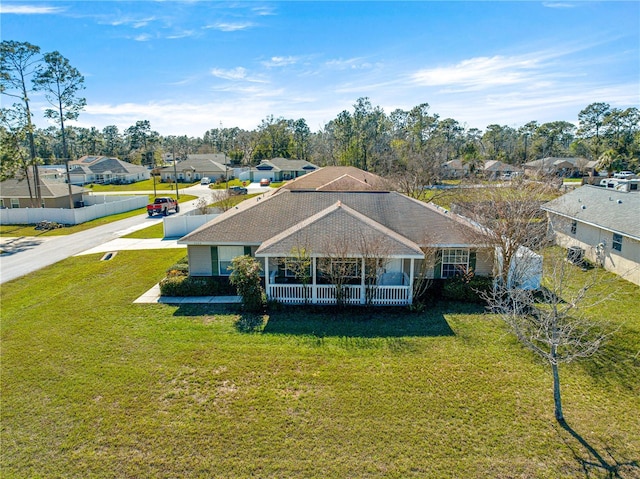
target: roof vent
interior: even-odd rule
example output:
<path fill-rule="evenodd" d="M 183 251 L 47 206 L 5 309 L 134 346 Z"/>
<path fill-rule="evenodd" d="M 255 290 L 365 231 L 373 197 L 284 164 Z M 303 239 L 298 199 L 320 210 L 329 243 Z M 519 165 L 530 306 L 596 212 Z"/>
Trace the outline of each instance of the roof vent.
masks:
<path fill-rule="evenodd" d="M 581 208 L 581 209 L 585 210 L 586 209 L 586 205 L 582 205 Z"/>
<path fill-rule="evenodd" d="M 617 204 L 622 204 L 622 200 L 620 199 L 618 199 L 617 202 Z"/>

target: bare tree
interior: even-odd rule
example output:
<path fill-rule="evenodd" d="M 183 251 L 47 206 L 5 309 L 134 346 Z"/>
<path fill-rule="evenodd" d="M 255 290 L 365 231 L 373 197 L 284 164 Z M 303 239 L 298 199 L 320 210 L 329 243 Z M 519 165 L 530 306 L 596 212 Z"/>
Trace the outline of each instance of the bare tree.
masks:
<path fill-rule="evenodd" d="M 558 195 L 558 191 L 544 183 L 531 182 L 523 179 L 515 179 L 505 186 L 472 187 L 459 189 L 457 196 L 452 202 L 454 212 L 471 219 L 477 228 L 469 228 L 472 241 L 489 247 L 493 246 L 497 250 L 500 261 L 496 261 L 494 275 L 498 282 L 506 284 L 513 261 L 521 247 L 537 250 L 546 245 L 548 240 L 546 216 L 539 206 L 544 202 L 549 201 Z"/>
<path fill-rule="evenodd" d="M 560 257 L 551 260 L 552 264 L 543 282 L 543 288 L 538 291 L 510 288 L 504 283 L 484 296 L 493 312 L 498 314 L 511 329 L 523 346 L 532 351 L 550 365 L 553 377 L 553 390 L 555 417 L 563 425 L 565 421 L 562 406 L 559 369 L 560 364 L 591 356 L 597 352 L 610 333 L 605 332 L 605 327 L 587 315 L 586 311 L 611 299 L 611 295 L 603 296 L 594 294 L 593 287 L 602 282 L 601 270 L 593 270 L 587 275 Z M 584 277 L 576 278 L 577 273 Z"/>

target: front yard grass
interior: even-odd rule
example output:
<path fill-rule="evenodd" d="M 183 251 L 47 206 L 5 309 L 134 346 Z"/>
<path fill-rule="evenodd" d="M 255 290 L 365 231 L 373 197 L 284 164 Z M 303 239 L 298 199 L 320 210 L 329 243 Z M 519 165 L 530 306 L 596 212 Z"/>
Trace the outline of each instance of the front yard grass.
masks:
<path fill-rule="evenodd" d="M 74 257 L 2 286 L 2 305 L 0 378 L 2 389 L 0 465 L 3 477 L 320 477 L 324 478 L 369 477 L 604 478 L 610 475 L 583 462 L 593 460 L 575 438 L 558 426 L 553 417 L 552 382 L 548 368 L 520 346 L 497 319 L 474 307 L 441 302 L 418 314 L 401 309 L 373 309 L 353 310 L 282 308 L 260 318 L 264 325 L 251 333 L 243 327 L 256 321 L 232 307 L 151 305 L 132 304 L 133 300 L 160 280 L 166 268 L 184 256 L 184 250 L 122 251 L 110 261 L 99 261 L 100 255 Z M 601 356 L 561 367 L 565 413 L 571 427 L 609 462 L 640 462 L 640 288 L 618 279 L 613 286 L 625 293 L 620 302 L 598 312 L 619 327 Z M 630 465 L 621 470 L 621 477 L 640 477 L 640 470 Z"/>
<path fill-rule="evenodd" d="M 108 184 L 104 185 L 100 184 L 94 184 L 86 185 L 85 187 L 90 190 L 97 193 L 106 192 L 114 192 L 121 191 L 125 192 L 130 191 L 154 191 L 154 184 L 153 179 L 149 179 L 133 183 L 116 185 L 117 184 Z M 175 183 L 160 182 L 158 179 L 155 184 L 156 191 L 166 192 L 167 191 L 175 193 Z M 199 184 L 199 180 L 198 182 L 186 183 L 178 183 L 178 188 L 180 189 L 187 188 L 194 185 Z"/>

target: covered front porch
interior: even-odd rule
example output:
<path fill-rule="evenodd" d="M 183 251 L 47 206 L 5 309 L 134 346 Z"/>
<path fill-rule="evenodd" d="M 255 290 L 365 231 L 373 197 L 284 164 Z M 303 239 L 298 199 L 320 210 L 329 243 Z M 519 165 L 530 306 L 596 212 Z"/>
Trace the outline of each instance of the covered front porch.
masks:
<path fill-rule="evenodd" d="M 332 259 L 312 257 L 308 259 L 309 275 L 294 274 L 290 259 L 284 258 L 264 257 L 265 288 L 268 299 L 278 301 L 285 304 L 351 305 L 399 306 L 412 304 L 413 298 L 413 288 L 415 265 L 415 258 L 397 259 L 390 259 L 383 264 L 378 260 L 373 265 L 365 258 Z M 338 268 L 342 276 L 331 275 L 331 267 Z M 406 268 L 408 272 L 402 272 Z"/>

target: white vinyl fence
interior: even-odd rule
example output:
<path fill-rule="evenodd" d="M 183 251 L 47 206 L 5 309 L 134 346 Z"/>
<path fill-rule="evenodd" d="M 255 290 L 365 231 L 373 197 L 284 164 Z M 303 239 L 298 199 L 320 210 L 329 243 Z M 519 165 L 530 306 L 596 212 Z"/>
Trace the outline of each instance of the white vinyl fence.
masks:
<path fill-rule="evenodd" d="M 220 214 L 198 214 L 195 212 L 191 212 L 180 216 L 168 216 L 163 219 L 164 225 L 164 238 L 171 238 L 182 237 L 215 218 Z"/>
<path fill-rule="evenodd" d="M 130 196 L 119 196 L 97 195 L 83 195 L 84 207 L 72 209 L 56 208 L 22 208 L 0 209 L 0 224 L 36 224 L 42 221 L 49 221 L 69 225 L 77 225 L 98 218 L 126 212 L 145 207 L 148 201 L 148 195 Z"/>

